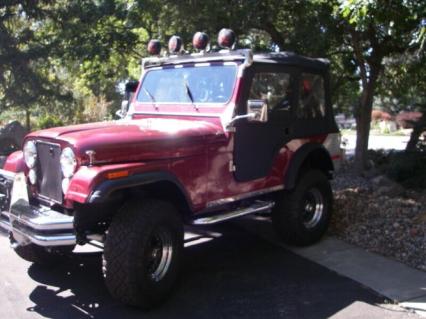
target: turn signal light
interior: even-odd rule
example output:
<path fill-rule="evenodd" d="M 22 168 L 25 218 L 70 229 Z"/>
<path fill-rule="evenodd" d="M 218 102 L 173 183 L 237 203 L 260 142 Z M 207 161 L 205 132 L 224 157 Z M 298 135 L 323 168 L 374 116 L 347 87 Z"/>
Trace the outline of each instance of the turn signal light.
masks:
<path fill-rule="evenodd" d="M 115 179 L 123 177 L 127 177 L 129 175 L 129 171 L 125 170 L 121 171 L 119 171 L 108 173 L 107 174 L 107 179 Z"/>

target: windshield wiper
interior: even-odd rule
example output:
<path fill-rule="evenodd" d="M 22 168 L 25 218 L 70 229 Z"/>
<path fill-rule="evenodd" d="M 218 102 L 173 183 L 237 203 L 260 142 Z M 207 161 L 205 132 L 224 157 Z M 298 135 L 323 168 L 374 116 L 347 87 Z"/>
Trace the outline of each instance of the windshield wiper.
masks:
<path fill-rule="evenodd" d="M 142 86 L 142 89 L 147 96 L 151 99 L 152 104 L 156 111 L 157 109 L 158 111 L 158 106 L 156 105 L 156 101 L 154 97 L 146 88 Z"/>
<path fill-rule="evenodd" d="M 185 79 L 184 84 L 186 91 L 187 95 L 191 101 L 192 104 L 196 111 L 197 110 L 198 112 L 198 108 L 194 102 L 193 94 L 192 93 L 186 80 Z"/>

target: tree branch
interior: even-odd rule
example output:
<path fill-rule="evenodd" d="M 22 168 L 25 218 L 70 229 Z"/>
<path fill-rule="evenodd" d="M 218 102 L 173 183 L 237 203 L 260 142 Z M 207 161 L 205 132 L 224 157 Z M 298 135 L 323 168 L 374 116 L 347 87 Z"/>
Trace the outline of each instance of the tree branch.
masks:
<path fill-rule="evenodd" d="M 285 39 L 283 35 L 278 31 L 272 22 L 268 21 L 261 25 L 260 27 L 259 25 L 259 29 L 262 29 L 268 33 L 271 37 L 273 42 L 280 47 L 280 50 L 284 50 L 285 44 Z"/>
<path fill-rule="evenodd" d="M 362 85 L 364 88 L 367 87 L 368 81 L 366 66 L 366 62 L 364 58 L 362 50 L 358 32 L 355 30 L 349 27 L 349 31 L 351 35 L 351 42 L 354 50 L 355 60 L 357 63 L 360 70 Z"/>

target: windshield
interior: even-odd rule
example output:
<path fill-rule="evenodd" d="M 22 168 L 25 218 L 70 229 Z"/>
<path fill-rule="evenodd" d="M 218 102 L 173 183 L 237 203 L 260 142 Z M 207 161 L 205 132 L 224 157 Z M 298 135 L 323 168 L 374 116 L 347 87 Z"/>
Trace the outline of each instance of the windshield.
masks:
<path fill-rule="evenodd" d="M 193 65 L 189 66 L 148 70 L 144 78 L 137 97 L 137 102 L 158 103 L 225 103 L 230 99 L 235 83 L 237 69 L 237 65 L 214 65 L 196 66 Z"/>

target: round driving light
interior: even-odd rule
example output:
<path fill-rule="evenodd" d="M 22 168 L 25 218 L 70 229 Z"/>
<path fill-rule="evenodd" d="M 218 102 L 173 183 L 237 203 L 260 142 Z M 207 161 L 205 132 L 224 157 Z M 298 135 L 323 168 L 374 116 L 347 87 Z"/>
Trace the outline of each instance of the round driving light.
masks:
<path fill-rule="evenodd" d="M 62 181 L 62 190 L 63 194 L 67 194 L 66 193 L 68 190 L 70 183 L 70 179 L 68 178 L 64 178 Z"/>
<path fill-rule="evenodd" d="M 71 177 L 74 173 L 77 165 L 77 163 L 75 155 L 73 151 L 70 147 L 67 147 L 63 149 L 63 150 L 60 157 L 60 161 L 62 172 L 64 177 L 67 178 Z"/>
<path fill-rule="evenodd" d="M 234 32 L 230 29 L 225 28 L 221 29 L 218 35 L 218 43 L 220 47 L 227 48 L 232 48 L 234 45 L 236 41 L 236 37 Z"/>
<path fill-rule="evenodd" d="M 209 42 L 209 38 L 207 34 L 203 32 L 196 32 L 193 37 L 192 43 L 194 47 L 195 48 L 199 50 L 205 50 Z"/>
<path fill-rule="evenodd" d="M 35 185 L 37 180 L 36 171 L 34 169 L 30 169 L 28 174 L 28 178 L 31 184 L 34 185 Z"/>
<path fill-rule="evenodd" d="M 180 52 L 182 45 L 182 41 L 180 37 L 175 35 L 169 39 L 168 46 L 168 48 L 170 53 L 176 53 Z"/>
<path fill-rule="evenodd" d="M 153 39 L 149 41 L 147 48 L 149 54 L 154 55 L 159 55 L 161 50 L 161 45 L 160 41 L 156 39 Z"/>
<path fill-rule="evenodd" d="M 25 143 L 23 150 L 24 158 L 25 162 L 29 169 L 34 168 L 36 162 L 37 156 L 37 152 L 36 145 L 34 141 L 29 141 Z"/>

